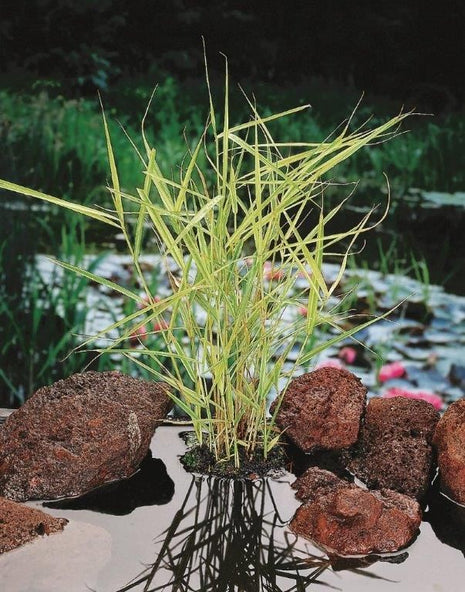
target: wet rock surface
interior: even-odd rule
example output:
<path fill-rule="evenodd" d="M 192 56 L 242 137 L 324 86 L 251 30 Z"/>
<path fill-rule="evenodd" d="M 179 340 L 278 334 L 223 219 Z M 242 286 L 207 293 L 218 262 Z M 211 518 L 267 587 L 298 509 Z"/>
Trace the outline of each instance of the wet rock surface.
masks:
<path fill-rule="evenodd" d="M 329 367 L 324 367 L 302 375 L 291 381 L 285 392 L 277 417 L 277 424 L 295 444 L 305 452 L 311 452 L 317 450 L 337 450 L 349 447 L 356 441 L 359 433 L 361 417 L 364 409 L 367 390 L 356 376 L 347 370 Z"/>
<path fill-rule="evenodd" d="M 296 534 L 306 537 L 325 549 L 330 554 L 345 555 L 368 555 L 374 553 L 383 553 L 394 552 L 409 545 L 417 534 L 421 519 L 421 510 L 419 504 L 411 498 L 400 493 L 385 489 L 378 491 L 368 491 L 338 478 L 330 472 L 312 467 L 293 484 L 299 498 L 305 502 L 296 512 L 289 527 Z"/>
<path fill-rule="evenodd" d="M 373 398 L 368 402 L 359 441 L 355 449 L 354 456 L 347 467 L 370 488 L 379 489 L 384 488 L 391 489 L 418 499 L 424 496 L 430 484 L 434 465 L 434 451 L 432 445 L 433 434 L 440 415 L 432 405 L 424 401 L 410 399 L 403 397 L 394 397 L 389 399 Z"/>
<path fill-rule="evenodd" d="M 33 499 L 51 499 L 82 494 L 106 483 L 128 477 L 133 474 L 146 454 L 154 431 L 171 407 L 166 385 L 136 379 L 117 372 L 88 372 L 74 375 L 51 386 L 39 389 L 24 405 L 9 416 L 0 431 L 0 495 L 18 501 Z"/>
<path fill-rule="evenodd" d="M 433 442 L 437 449 L 441 489 L 445 493 L 455 501 L 465 505 L 465 400 L 460 400 L 450 405 L 437 424 Z"/>
<path fill-rule="evenodd" d="M 28 507 L 2 497 L 0 497 L 0 554 L 23 545 L 39 536 L 46 535 L 63 530 L 68 521 L 61 518 L 55 518 L 37 509 Z"/>

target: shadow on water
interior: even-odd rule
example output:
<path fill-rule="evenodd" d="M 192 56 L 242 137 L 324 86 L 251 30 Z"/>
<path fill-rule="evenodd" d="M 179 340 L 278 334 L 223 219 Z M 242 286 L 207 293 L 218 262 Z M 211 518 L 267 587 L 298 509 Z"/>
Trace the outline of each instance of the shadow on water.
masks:
<path fill-rule="evenodd" d="M 174 492 L 174 484 L 168 473 L 165 465 L 162 460 L 152 457 L 150 450 L 136 473 L 127 479 L 106 485 L 79 497 L 44 503 L 45 507 L 66 510 L 93 510 L 101 513 L 121 516 L 129 514 L 135 509 L 142 506 L 161 505 L 166 504 L 172 499 Z"/>
<path fill-rule="evenodd" d="M 318 578 L 330 565 L 328 558 L 296 550 L 296 538 L 284 528 L 286 522 L 281 518 L 268 480 L 234 480 L 209 477 L 193 477 L 182 507 L 178 510 L 170 527 L 163 533 L 158 542 L 159 551 L 154 563 L 127 585 L 117 591 L 124 592 L 136 589 L 151 592 L 162 590 L 215 592 L 240 591 L 251 592 L 265 590 L 272 592 L 304 591 L 311 583 L 323 583 Z"/>
<path fill-rule="evenodd" d="M 457 504 L 441 493 L 439 486 L 439 479 L 435 479 L 427 500 L 428 504 L 428 508 L 424 515 L 424 520 L 429 522 L 438 539 L 443 543 L 459 550 L 465 555 L 465 507 Z"/>

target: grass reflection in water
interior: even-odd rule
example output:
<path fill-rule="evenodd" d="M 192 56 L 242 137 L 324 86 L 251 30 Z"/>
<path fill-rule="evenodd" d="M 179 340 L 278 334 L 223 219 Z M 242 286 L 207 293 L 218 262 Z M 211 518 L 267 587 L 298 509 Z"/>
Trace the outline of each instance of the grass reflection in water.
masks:
<path fill-rule="evenodd" d="M 305 591 L 311 583 L 317 582 L 318 578 L 329 567 L 329 560 L 323 556 L 313 555 L 303 548 L 297 549 L 295 536 L 285 528 L 287 521 L 282 519 L 277 508 L 270 483 L 267 479 L 253 481 L 198 477 L 193 478 L 182 506 L 176 514 L 170 527 L 163 533 L 158 542 L 160 550 L 153 564 L 118 592 L 138 591 L 154 592 L 159 590 L 217 592 L 237 591 L 252 592 L 265 590 L 271 592 Z"/>

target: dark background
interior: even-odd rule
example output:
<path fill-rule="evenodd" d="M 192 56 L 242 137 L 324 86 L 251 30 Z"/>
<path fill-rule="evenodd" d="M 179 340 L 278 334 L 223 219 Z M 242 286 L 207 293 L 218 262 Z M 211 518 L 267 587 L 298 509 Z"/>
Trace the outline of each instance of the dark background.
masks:
<path fill-rule="evenodd" d="M 122 78 L 158 68 L 182 78 L 203 75 L 202 35 L 206 41 L 210 65 L 213 71 L 222 67 L 219 51 L 228 56 L 233 78 L 296 84 L 307 77 L 318 76 L 361 90 L 402 100 L 407 105 L 439 113 L 461 108 L 464 96 L 463 28 L 465 23 L 465 2 L 458 0 L 429 1 L 341 0 L 278 1 L 186 0 L 79 0 L 2 0 L 0 28 L 1 49 L 0 72 L 4 86 L 26 74 L 58 80 L 67 94 L 95 94 L 95 88 L 103 89 Z"/>

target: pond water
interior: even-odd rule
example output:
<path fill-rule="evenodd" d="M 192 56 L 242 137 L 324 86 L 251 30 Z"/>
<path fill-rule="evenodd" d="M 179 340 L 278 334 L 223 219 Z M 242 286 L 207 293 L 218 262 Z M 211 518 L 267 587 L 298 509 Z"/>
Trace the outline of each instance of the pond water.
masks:
<path fill-rule="evenodd" d="M 432 285 L 426 287 L 408 277 L 387 275 L 367 270 L 348 269 L 345 274 L 341 287 L 341 293 L 331 299 L 327 306 L 337 306 L 349 294 L 352 299 L 349 308 L 355 323 L 364 321 L 372 315 L 381 315 L 390 310 L 395 309 L 386 319 L 382 319 L 355 334 L 355 339 L 348 339 L 327 349 L 311 361 L 308 367 L 292 368 L 292 364 L 299 352 L 300 342 L 288 354 L 288 365 L 294 376 L 319 364 L 339 364 L 346 367 L 360 378 L 369 391 L 369 396 L 385 394 L 392 389 L 433 393 L 442 399 L 443 407 L 465 395 L 465 366 L 463 356 L 463 348 L 465 341 L 465 297 L 448 294 L 440 287 Z M 85 335 L 94 335 L 124 316 L 125 303 L 120 294 L 91 285 L 87 291 L 85 307 L 87 311 Z M 99 262 L 95 272 L 130 288 L 132 264 L 128 255 L 111 254 Z M 156 295 L 163 296 L 171 293 L 165 267 L 177 272 L 174 264 L 154 254 L 141 257 L 141 263 L 148 274 L 156 273 Z M 403 373 L 385 380 L 379 380 L 380 366 L 389 363 L 402 364 Z M 286 306 L 281 321 L 284 333 L 300 313 L 296 307 Z M 52 277 L 53 261 L 39 256 L 39 266 L 46 282 Z M 323 271 L 326 281 L 331 284 L 337 276 L 338 269 L 336 265 L 324 264 Z M 295 289 L 305 291 L 308 287 L 308 280 L 301 278 L 296 281 Z M 344 358 L 344 347 L 353 349 L 354 359 Z M 135 342 L 132 346 L 136 355 L 143 344 Z M 205 320 L 202 311 L 198 310 L 198 321 L 201 325 Z M 326 341 L 329 335 L 322 332 L 317 338 Z M 114 339 L 119 334 L 114 329 L 108 336 Z M 96 345 L 105 346 L 109 343 L 103 339 Z M 115 355 L 112 359 L 117 369 L 118 360 Z M 270 393 L 270 399 L 277 394 Z M 280 387 L 286 386 L 284 380 Z"/>
<path fill-rule="evenodd" d="M 381 260 L 380 251 L 387 256 L 390 272 L 394 271 L 394 259 L 404 260 L 403 269 L 410 269 L 412 264 L 411 255 L 418 261 L 424 260 L 428 268 L 430 283 L 443 286 L 446 292 L 465 296 L 465 273 L 463 239 L 465 232 L 465 192 L 451 194 L 436 192 L 427 192 L 413 189 L 392 202 L 387 218 L 370 233 L 363 236 L 359 246 L 364 248 L 357 258 L 357 262 L 366 264 L 369 268 L 376 269 Z M 349 202 L 343 216 L 337 219 L 335 229 L 341 231 L 357 223 L 360 219 L 374 204 L 379 202 L 379 191 L 373 189 L 372 194 L 357 196 Z M 410 273 L 415 277 L 415 272 L 411 269 Z"/>
<path fill-rule="evenodd" d="M 184 428 L 163 426 L 157 430 L 151 445 L 154 460 L 147 459 L 135 487 L 129 481 L 83 499 L 48 503 L 46 512 L 69 519 L 64 532 L 43 538 L 0 557 L 0 589 L 10 592 L 145 592 L 158 590 L 256 592 L 266 591 L 340 590 L 346 592 L 462 592 L 465 578 L 465 510 L 451 503 L 434 491 L 418 537 L 412 545 L 394 556 L 352 560 L 331 564 L 325 554 L 311 543 L 293 535 L 287 526 L 298 505 L 290 485 L 295 477 L 288 472 L 277 478 L 247 482 L 195 477 L 185 472 L 177 458 L 186 450 L 179 434 Z M 29 502 L 31 506 L 43 508 L 41 502 Z"/>
<path fill-rule="evenodd" d="M 410 189 L 401 197 L 397 197 L 392 201 L 387 218 L 370 233 L 363 236 L 358 248 L 364 247 L 357 260 L 374 270 L 380 261 L 380 247 L 383 253 L 393 255 L 391 249 L 394 244 L 396 258 L 404 259 L 406 270 L 410 265 L 411 252 L 419 262 L 424 259 L 428 267 L 431 283 L 443 286 L 446 292 L 465 296 L 465 269 L 463 259 L 463 237 L 465 233 L 465 192 L 454 193 L 428 192 L 417 189 Z M 0 205 L 0 210 L 12 226 L 16 217 L 21 228 L 29 228 L 30 232 L 21 233 L 22 244 L 33 236 L 36 242 L 42 233 L 34 218 L 40 213 L 48 213 L 47 218 L 52 235 L 60 236 L 63 219 L 56 215 L 51 216 L 48 205 L 18 199 L 12 200 L 8 193 Z M 342 231 L 355 225 L 374 205 L 384 202 L 378 185 L 360 188 L 348 202 L 343 216 L 335 217 L 334 231 Z M 122 249 L 126 252 L 126 247 L 110 227 L 91 220 L 86 231 L 86 239 L 89 244 L 95 244 L 97 248 Z M 39 249 L 50 249 L 50 235 L 46 234 L 39 241 Z M 315 220 L 309 215 L 308 224 L 313 225 Z M 11 229 L 7 227 L 5 238 L 11 235 Z"/>

